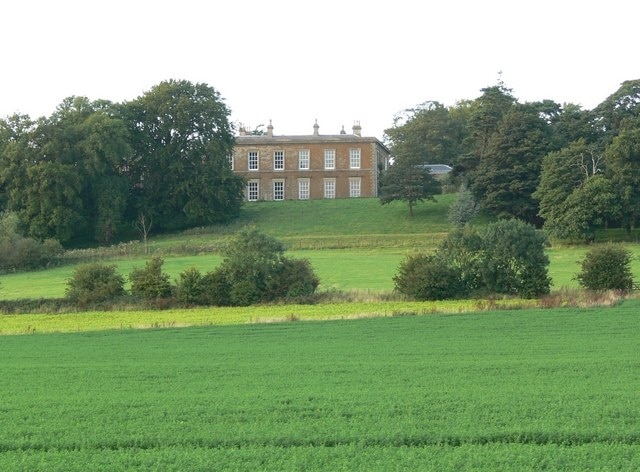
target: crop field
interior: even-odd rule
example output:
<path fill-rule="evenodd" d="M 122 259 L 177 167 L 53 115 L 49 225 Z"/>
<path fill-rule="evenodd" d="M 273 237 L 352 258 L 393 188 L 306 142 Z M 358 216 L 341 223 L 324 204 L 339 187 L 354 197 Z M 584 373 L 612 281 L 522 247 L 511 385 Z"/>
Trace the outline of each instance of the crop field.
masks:
<path fill-rule="evenodd" d="M 0 470 L 58 471 L 91 470 L 444 470 L 640 470 L 640 376 L 640 300 L 628 300 L 613 308 L 512 310 L 477 313 L 202 327 L 5 336 L 0 338 L 2 388 L 0 392 Z"/>
<path fill-rule="evenodd" d="M 89 311 L 57 314 L 0 314 L 0 335 L 90 331 L 139 329 L 196 326 L 229 325 L 280 322 L 284 321 L 335 320 L 395 316 L 408 314 L 465 313 L 489 308 L 486 301 L 479 300 L 450 300 L 433 302 L 387 301 L 357 301 L 299 305 L 295 304 L 273 305 L 260 305 L 245 307 L 214 307 L 181 309 Z M 500 309 L 537 307 L 536 300 L 525 301 L 514 299 L 495 300 L 493 306 Z"/>

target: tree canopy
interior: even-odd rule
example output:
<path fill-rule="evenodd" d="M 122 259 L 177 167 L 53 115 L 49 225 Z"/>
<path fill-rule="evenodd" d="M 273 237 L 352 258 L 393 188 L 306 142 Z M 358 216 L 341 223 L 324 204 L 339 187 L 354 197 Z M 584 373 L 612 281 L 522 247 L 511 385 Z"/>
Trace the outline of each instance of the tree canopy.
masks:
<path fill-rule="evenodd" d="M 25 235 L 39 239 L 54 238 L 62 243 L 95 240 L 107 245 L 122 232 L 129 231 L 141 213 L 153 221 L 156 229 L 177 229 L 229 220 L 237 215 L 242 201 L 243 180 L 232 173 L 228 160 L 234 144 L 228 109 L 215 89 L 205 84 L 195 84 L 185 81 L 163 82 L 133 101 L 117 104 L 102 100 L 91 101 L 85 97 L 71 97 L 64 99 L 51 116 L 32 120 L 27 116 L 15 115 L 0 121 L 0 209 L 16 212 Z"/>
<path fill-rule="evenodd" d="M 520 102 L 509 88 L 500 80 L 495 85 L 482 88 L 479 97 L 447 107 L 435 101 L 429 101 L 396 117 L 393 127 L 385 131 L 394 157 L 398 162 L 443 163 L 453 165 L 453 170 L 445 181 L 446 188 L 463 185 L 470 189 L 479 207 L 500 218 L 517 218 L 545 228 L 553 238 L 593 240 L 598 228 L 619 226 L 629 229 L 637 227 L 640 213 L 640 198 L 637 190 L 640 186 L 640 161 L 638 147 L 640 128 L 640 79 L 624 81 L 618 89 L 591 111 L 571 103 L 560 104 L 548 99 L 532 102 Z"/>
<path fill-rule="evenodd" d="M 138 212 L 142 212 L 153 219 L 156 228 L 173 229 L 224 221 L 236 216 L 241 206 L 243 187 L 243 180 L 232 172 L 228 160 L 233 150 L 234 140 L 230 123 L 228 119 L 230 112 L 217 91 L 208 85 L 173 80 L 161 83 L 139 98 L 123 105 L 123 114 L 131 132 L 133 152 L 127 164 L 130 180 L 136 183 L 133 189 L 133 204 Z"/>

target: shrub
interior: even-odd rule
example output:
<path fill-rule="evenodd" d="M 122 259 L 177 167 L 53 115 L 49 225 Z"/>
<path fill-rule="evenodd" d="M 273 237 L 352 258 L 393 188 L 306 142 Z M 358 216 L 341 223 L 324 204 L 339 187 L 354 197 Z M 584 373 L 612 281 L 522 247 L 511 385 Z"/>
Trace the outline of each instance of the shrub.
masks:
<path fill-rule="evenodd" d="M 260 302 L 263 296 L 263 290 L 258 285 L 257 280 L 250 278 L 240 280 L 232 285 L 230 296 L 230 303 L 234 306 L 247 306 Z"/>
<path fill-rule="evenodd" d="M 160 257 L 156 256 L 146 263 L 145 268 L 139 268 L 135 269 L 130 273 L 129 277 L 131 284 L 131 292 L 134 296 L 149 300 L 153 299 L 164 298 L 171 296 L 172 292 L 169 275 L 162 272 L 162 267 L 164 260 Z"/>
<path fill-rule="evenodd" d="M 42 241 L 22 236 L 18 230 L 19 222 L 17 215 L 12 212 L 5 212 L 0 214 L 0 271 L 32 270 L 48 266 L 52 264 L 63 251 L 63 249 L 59 242 L 50 239 Z"/>
<path fill-rule="evenodd" d="M 448 237 L 442 242 L 439 248 L 439 253 L 452 267 L 456 268 L 459 272 L 466 290 L 470 293 L 481 293 L 486 291 L 482 278 L 482 266 L 484 263 L 484 246 L 482 237 L 473 226 L 469 225 L 459 228 L 449 233 Z"/>
<path fill-rule="evenodd" d="M 63 251 L 62 247 L 57 241 L 51 240 L 39 241 L 32 238 L 23 237 L 19 231 L 19 220 L 17 215 L 13 212 L 4 212 L 0 214 L 0 270 L 7 271 L 24 270 L 22 269 L 32 270 L 50 265 Z"/>
<path fill-rule="evenodd" d="M 409 255 L 399 266 L 398 274 L 393 278 L 395 285 L 395 290 L 403 294 L 418 300 L 439 300 L 457 298 L 465 295 L 467 291 L 460 271 L 454 267 L 445 259 L 436 255 L 421 255 Z"/>
<path fill-rule="evenodd" d="M 273 299 L 286 298 L 295 298 L 306 297 L 313 294 L 316 290 L 319 284 L 319 280 L 313 270 L 309 261 L 305 259 L 292 259 L 286 257 L 282 259 L 281 264 L 270 281 L 267 291 L 269 297 Z"/>
<path fill-rule="evenodd" d="M 217 282 L 223 285 L 222 278 L 230 289 L 228 302 L 233 305 L 243 306 L 288 297 L 309 295 L 315 291 L 319 283 L 308 262 L 289 259 L 284 256 L 284 246 L 277 240 L 261 233 L 254 229 L 247 229 L 238 233 L 223 252 L 224 259 L 220 267 Z"/>
<path fill-rule="evenodd" d="M 437 256 L 412 256 L 403 261 L 394 280 L 397 291 L 418 299 L 440 299 L 472 294 L 477 295 L 505 294 L 516 295 L 528 298 L 548 293 L 550 288 L 550 280 L 547 274 L 548 258 L 544 252 L 546 238 L 532 226 L 519 220 L 503 220 L 488 225 L 480 232 L 470 226 L 452 232 L 440 246 Z"/>
<path fill-rule="evenodd" d="M 203 304 L 203 291 L 202 276 L 198 269 L 191 267 L 180 274 L 176 286 L 176 300 L 182 303 L 193 304 Z"/>
<path fill-rule="evenodd" d="M 231 284 L 228 279 L 226 272 L 220 268 L 204 275 L 201 280 L 202 294 L 201 303 L 205 305 L 226 306 L 232 305 L 231 298 Z"/>
<path fill-rule="evenodd" d="M 529 298 L 549 293 L 551 280 L 548 276 L 547 269 L 549 262 L 548 258 L 544 251 L 546 243 L 546 238 L 542 232 L 536 230 L 532 225 L 516 219 L 503 220 L 487 225 L 481 233 L 482 243 L 482 257 L 481 272 L 483 285 L 489 293 L 497 293 L 517 295 Z"/>
<path fill-rule="evenodd" d="M 594 291 L 615 290 L 628 291 L 632 289 L 633 283 L 633 279 L 630 267 L 631 259 L 631 253 L 625 248 L 621 246 L 611 245 L 597 246 L 589 251 L 581 263 L 581 270 L 575 277 L 583 288 Z"/>
<path fill-rule="evenodd" d="M 70 300 L 81 305 L 103 302 L 124 295 L 124 277 L 116 272 L 116 266 L 99 263 L 91 263 L 78 266 L 71 277 L 67 282 L 66 297 Z"/>

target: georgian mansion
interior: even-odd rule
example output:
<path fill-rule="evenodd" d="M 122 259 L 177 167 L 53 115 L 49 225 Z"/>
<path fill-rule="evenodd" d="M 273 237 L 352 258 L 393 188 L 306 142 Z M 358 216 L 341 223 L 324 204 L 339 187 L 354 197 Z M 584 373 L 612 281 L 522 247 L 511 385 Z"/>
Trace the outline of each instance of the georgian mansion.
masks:
<path fill-rule="evenodd" d="M 312 135 L 274 135 L 271 122 L 264 135 L 248 135 L 242 128 L 236 142 L 232 159 L 232 169 L 245 177 L 247 184 L 245 197 L 248 201 L 305 199 L 374 197 L 378 196 L 378 184 L 381 171 L 388 167 L 390 152 L 376 137 L 362 137 L 359 123 L 354 124 L 351 135 L 343 131 L 334 135 L 319 135 L 319 125 L 315 122 Z"/>

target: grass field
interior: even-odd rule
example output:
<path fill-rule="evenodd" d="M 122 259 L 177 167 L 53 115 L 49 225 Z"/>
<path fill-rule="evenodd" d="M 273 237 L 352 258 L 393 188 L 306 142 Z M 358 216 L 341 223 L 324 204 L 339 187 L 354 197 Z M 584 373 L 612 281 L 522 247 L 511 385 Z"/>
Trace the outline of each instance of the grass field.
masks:
<path fill-rule="evenodd" d="M 248 225 L 252 225 L 284 242 L 292 256 L 309 259 L 321 281 L 320 290 L 367 290 L 377 292 L 390 292 L 393 288 L 393 277 L 401 260 L 408 254 L 417 251 L 433 251 L 451 229 L 447 219 L 448 206 L 456 199 L 454 194 L 439 196 L 437 202 L 425 202 L 416 206 L 414 218 L 408 216 L 406 204 L 398 202 L 382 206 L 377 199 L 363 199 L 263 202 L 245 205 L 240 218 L 230 225 L 194 229 L 179 234 L 163 235 L 151 238 L 150 253 L 162 255 L 165 259 L 165 270 L 174 279 L 187 268 L 196 267 L 204 272 L 214 269 L 220 262 L 220 248 L 235 231 Z M 63 297 L 65 282 L 72 274 L 73 264 L 47 270 L 24 273 L 0 275 L 0 299 Z M 68 260 L 79 258 L 104 259 L 118 265 L 119 272 L 126 276 L 135 267 L 141 267 L 150 256 L 145 256 L 141 243 L 134 242 L 107 248 L 71 251 Z M 553 246 L 548 252 L 551 263 L 549 269 L 554 289 L 577 286 L 577 282 L 573 279 L 587 250 L 585 246 L 565 246 Z M 636 278 L 640 278 L 640 244 L 627 243 L 633 254 L 632 270 Z M 599 232 L 599 240 L 623 238 L 620 231 L 612 230 L 607 233 Z M 477 222 L 481 224 L 487 222 L 486 218 L 481 216 Z"/>
<path fill-rule="evenodd" d="M 393 278 L 399 264 L 405 256 L 414 251 L 407 248 L 370 248 L 350 249 L 301 250 L 287 252 L 291 256 L 309 259 L 321 281 L 320 290 L 368 290 L 374 292 L 389 292 L 393 290 Z M 63 297 L 66 286 L 66 281 L 73 273 L 73 266 L 64 266 L 48 270 L 11 274 L 0 276 L 0 298 L 7 299 Z M 573 278 L 580 269 L 579 263 L 584 257 L 587 247 L 561 247 L 548 250 L 550 260 L 549 273 L 552 278 L 554 290 L 564 287 L 577 287 L 577 282 Z M 213 254 L 204 254 L 197 256 L 166 257 L 164 269 L 174 280 L 181 272 L 190 267 L 196 267 L 204 273 L 216 267 L 221 261 L 220 256 Z M 119 272 L 126 276 L 136 267 L 143 267 L 147 259 L 137 257 L 110 260 L 108 262 L 117 264 Z M 636 280 L 640 280 L 640 245 L 631 244 L 627 245 L 634 255 L 632 270 Z"/>
<path fill-rule="evenodd" d="M 475 314 L 413 316 L 325 322 L 305 322 L 152 330 L 134 330 L 2 337 L 0 344 L 2 387 L 0 401 L 0 470 L 58 471 L 91 470 L 478 470 L 640 470 L 640 415 L 638 365 L 640 321 L 640 301 L 629 300 L 614 308 L 500 311 Z"/>

